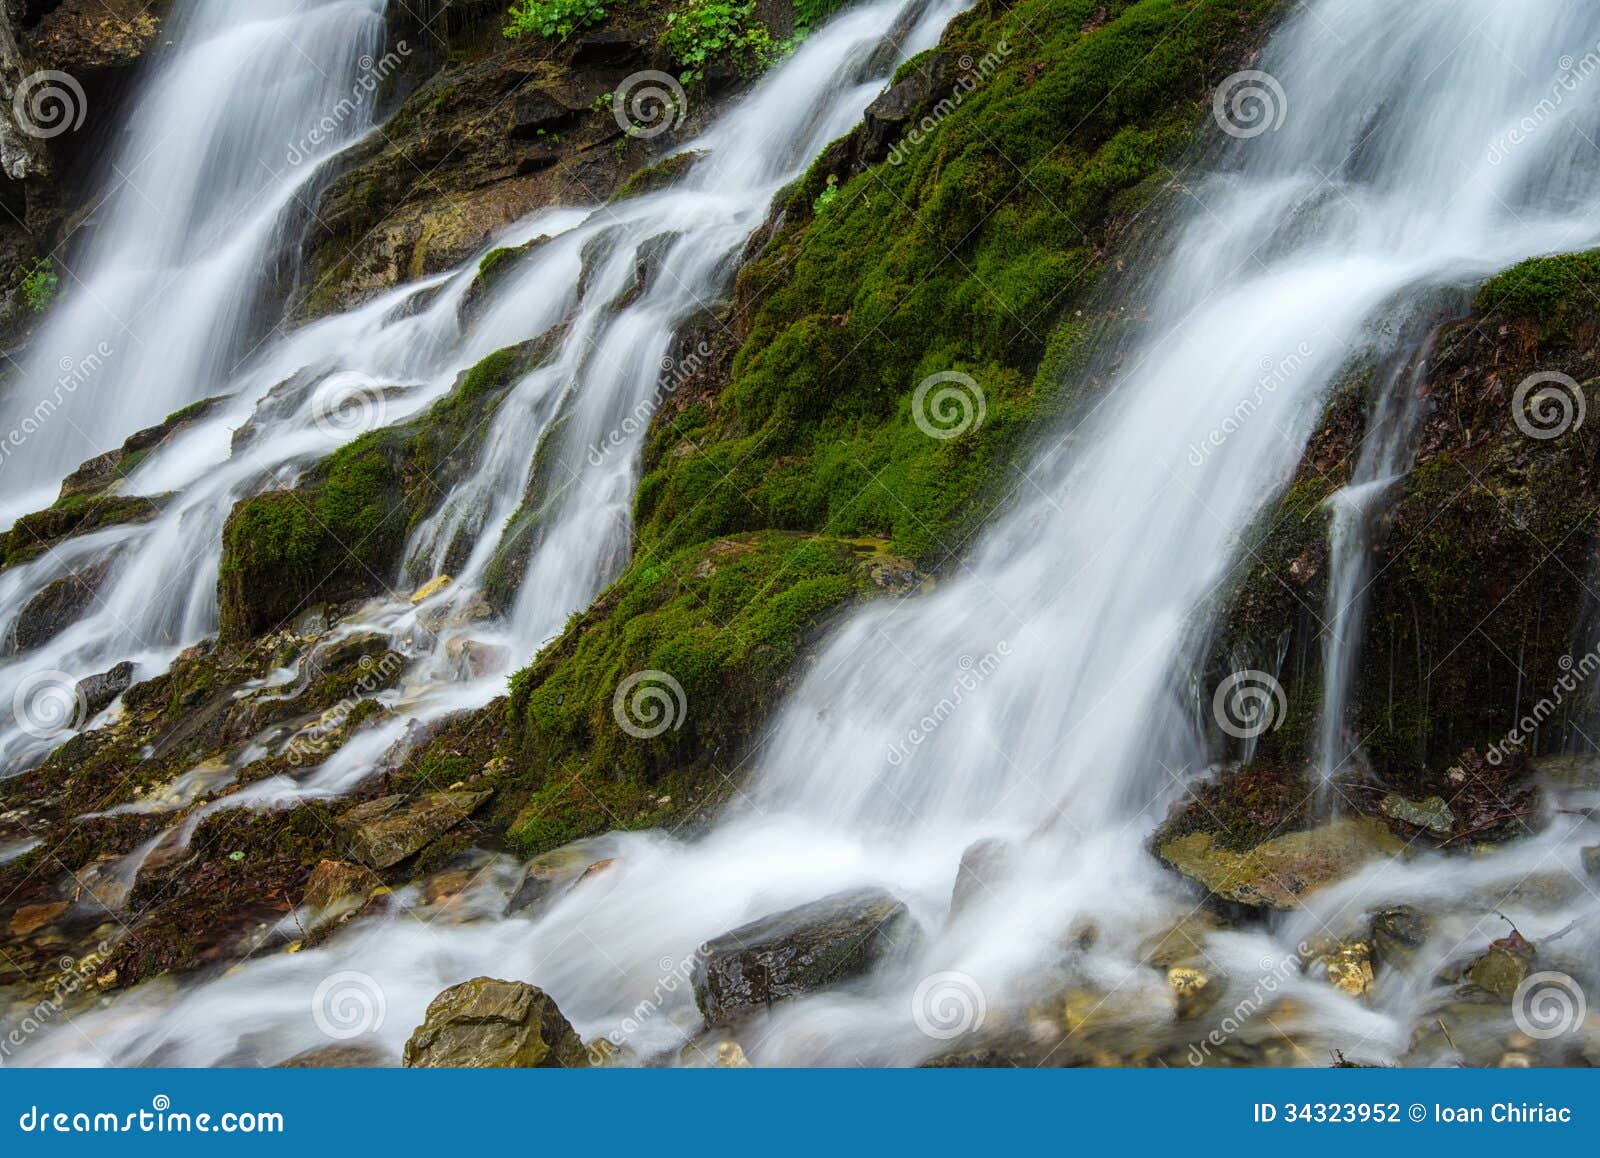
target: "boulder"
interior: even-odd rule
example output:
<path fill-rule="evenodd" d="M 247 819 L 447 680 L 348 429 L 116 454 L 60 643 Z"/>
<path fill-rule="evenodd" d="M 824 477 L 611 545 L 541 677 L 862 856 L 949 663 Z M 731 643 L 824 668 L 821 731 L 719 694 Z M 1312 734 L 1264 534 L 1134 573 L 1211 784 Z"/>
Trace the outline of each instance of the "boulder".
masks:
<path fill-rule="evenodd" d="M 465 819 L 489 797 L 489 792 L 456 791 L 429 794 L 406 805 L 401 796 L 383 797 L 354 808 L 341 818 L 347 848 L 352 856 L 374 869 L 388 868 L 414 854 L 434 839 Z"/>
<path fill-rule="evenodd" d="M 13 627 L 13 644 L 18 651 L 39 647 L 61 633 L 78 620 L 93 601 L 109 572 L 110 560 L 103 560 L 51 581 L 24 606 Z"/>
<path fill-rule="evenodd" d="M 529 984 L 480 977 L 446 989 L 429 1004 L 424 1021 L 405 1045 L 403 1065 L 418 1068 L 579 1068 L 587 1066 L 587 1053 L 580 1038 L 549 996 Z"/>
<path fill-rule="evenodd" d="M 1397 969 L 1405 969 L 1415 957 L 1416 953 L 1427 941 L 1432 931 L 1432 921 L 1425 913 L 1409 905 L 1399 905 L 1380 910 L 1371 915 L 1370 938 L 1373 948 L 1374 964 Z"/>
<path fill-rule="evenodd" d="M 949 56 L 941 51 L 936 51 L 929 56 L 921 66 L 877 97 L 865 111 L 861 156 L 866 163 L 876 163 L 888 155 L 894 143 L 899 140 L 917 114 L 930 104 L 950 94 L 953 88 Z"/>
<path fill-rule="evenodd" d="M 104 672 L 87 677 L 77 683 L 77 690 L 86 704 L 86 718 L 94 716 L 108 706 L 132 685 L 135 667 L 132 662 L 125 661 Z"/>
<path fill-rule="evenodd" d="M 1199 882 L 1218 898 L 1254 907 L 1289 909 L 1297 906 L 1301 898 L 1349 876 L 1373 858 L 1397 856 L 1405 846 L 1378 821 L 1364 818 L 1342 818 L 1324 826 L 1271 839 L 1241 853 L 1218 845 L 1216 832 L 1192 832 L 1161 844 L 1159 854 L 1175 870 Z"/>
<path fill-rule="evenodd" d="M 727 1025 L 783 999 L 810 994 L 864 974 L 884 960 L 911 947 L 919 933 L 904 903 L 883 889 L 863 888 L 837 894 L 747 924 L 709 941 L 696 963 L 692 981 L 697 1004 L 708 1025 Z"/>

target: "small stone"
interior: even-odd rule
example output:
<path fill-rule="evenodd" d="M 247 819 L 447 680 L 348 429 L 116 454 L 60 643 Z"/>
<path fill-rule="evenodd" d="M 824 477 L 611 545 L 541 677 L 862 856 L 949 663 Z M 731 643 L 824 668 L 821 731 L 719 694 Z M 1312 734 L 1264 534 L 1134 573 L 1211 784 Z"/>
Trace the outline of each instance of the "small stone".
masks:
<path fill-rule="evenodd" d="M 1593 877 L 1600 878 L 1600 845 L 1584 847 L 1581 851 L 1582 865 L 1587 875 Z"/>
<path fill-rule="evenodd" d="M 1141 962 L 1158 969 L 1167 969 L 1172 966 L 1203 955 L 1207 936 L 1223 924 L 1220 919 L 1207 910 L 1197 909 L 1141 943 L 1138 949 Z"/>
<path fill-rule="evenodd" d="M 1535 947 L 1514 930 L 1508 937 L 1493 941 L 1488 950 L 1469 965 L 1464 978 L 1472 984 L 1507 1001 L 1511 1000 L 1518 986 L 1532 970 Z"/>
<path fill-rule="evenodd" d="M 1392 793 L 1381 799 L 1380 807 L 1386 815 L 1411 825 L 1423 828 L 1441 835 L 1449 835 L 1454 829 L 1456 817 L 1442 797 L 1431 796 L 1419 801 L 1413 801 Z"/>
<path fill-rule="evenodd" d="M 1368 994 L 1374 986 L 1374 975 L 1371 946 L 1362 940 L 1341 945 L 1320 958 L 1326 968 L 1329 982 L 1336 988 L 1352 997 L 1359 998 Z"/>
<path fill-rule="evenodd" d="M 1531 1058 L 1527 1053 L 1511 1051 L 1503 1054 L 1497 1064 L 1499 1068 L 1530 1068 L 1532 1064 Z"/>
<path fill-rule="evenodd" d="M 446 656 L 462 678 L 479 679 L 505 669 L 510 659 L 510 649 L 462 637 L 449 639 L 446 645 Z"/>
<path fill-rule="evenodd" d="M 325 859 L 318 863 L 307 883 L 302 903 L 307 908 L 322 911 L 348 906 L 349 902 L 363 903 L 371 892 L 382 885 L 382 880 L 368 868 L 350 863 Z"/>
<path fill-rule="evenodd" d="M 83 696 L 87 709 L 86 715 L 92 717 L 108 706 L 132 685 L 135 666 L 132 662 L 124 661 L 104 672 L 89 676 L 78 682 L 77 690 Z"/>
<path fill-rule="evenodd" d="M 441 591 L 453 581 L 449 575 L 441 575 L 432 579 L 415 590 L 411 595 L 409 600 L 410 604 L 419 604 Z"/>
<path fill-rule="evenodd" d="M 1432 922 L 1424 913 L 1412 906 L 1402 905 L 1379 910 L 1371 916 L 1370 931 L 1374 964 L 1403 970 L 1415 957 L 1416 953 L 1427 941 L 1432 931 Z"/>
<path fill-rule="evenodd" d="M 70 906 L 70 902 L 58 902 L 30 905 L 19 908 L 13 915 L 8 927 L 9 933 L 15 937 L 25 937 L 44 927 L 67 910 Z"/>
<path fill-rule="evenodd" d="M 1213 1006 L 1221 995 L 1223 986 L 1215 982 L 1206 971 L 1192 966 L 1173 966 L 1167 970 L 1167 983 L 1175 995 L 1177 1016 L 1181 1020 L 1190 1020 L 1203 1014 Z"/>
<path fill-rule="evenodd" d="M 568 1021 L 548 995 L 526 983 L 480 977 L 446 989 L 429 1004 L 424 1020 L 405 1045 L 404 1066 L 431 1068 L 586 1068 L 589 1054 Z"/>
<path fill-rule="evenodd" d="M 1006 874 L 1014 855 L 1013 847 L 1008 841 L 998 838 L 983 838 L 969 845 L 962 853 L 952 891 L 950 915 L 955 916 L 991 890 L 995 882 Z"/>
<path fill-rule="evenodd" d="M 717 1045 L 715 1064 L 717 1068 L 750 1068 L 750 1063 L 747 1058 L 739 1043 L 732 1041 L 723 1041 Z"/>

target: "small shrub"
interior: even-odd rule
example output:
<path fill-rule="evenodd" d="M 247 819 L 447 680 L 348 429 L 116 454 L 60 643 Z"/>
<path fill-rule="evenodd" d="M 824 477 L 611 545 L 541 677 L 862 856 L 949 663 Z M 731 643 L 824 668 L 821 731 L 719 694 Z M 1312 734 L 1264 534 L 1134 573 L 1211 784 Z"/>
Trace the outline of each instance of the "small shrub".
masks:
<path fill-rule="evenodd" d="M 46 257 L 35 262 L 25 277 L 21 285 L 21 291 L 28 306 L 34 313 L 41 313 L 53 303 L 57 296 L 59 288 L 59 280 L 54 268 L 52 259 Z"/>
<path fill-rule="evenodd" d="M 598 23 L 606 17 L 605 0 L 521 0 L 512 6 L 504 32 L 507 37 L 514 39 L 529 35 L 536 35 L 548 38 L 565 37 L 573 32 Z"/>
<path fill-rule="evenodd" d="M 743 73 L 758 71 L 769 63 L 775 53 L 774 44 L 765 25 L 751 19 L 755 6 L 754 0 L 741 3 L 730 0 L 691 0 L 686 6 L 669 14 L 662 42 L 680 68 L 680 79 L 686 83 L 701 79 L 708 65 L 719 60 L 725 60 Z"/>

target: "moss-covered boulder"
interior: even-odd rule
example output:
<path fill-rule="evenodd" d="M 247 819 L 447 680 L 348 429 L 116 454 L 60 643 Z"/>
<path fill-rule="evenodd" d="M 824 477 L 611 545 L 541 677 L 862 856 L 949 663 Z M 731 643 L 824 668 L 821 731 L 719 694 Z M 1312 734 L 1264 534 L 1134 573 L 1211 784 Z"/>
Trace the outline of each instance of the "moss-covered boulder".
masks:
<path fill-rule="evenodd" d="M 429 1004 L 424 1021 L 405 1044 L 404 1066 L 423 1068 L 585 1068 L 589 1062 L 586 1049 L 569 1022 L 549 996 L 529 984 L 480 977 L 446 989 Z"/>
<path fill-rule="evenodd" d="M 365 434 L 309 469 L 294 488 L 255 495 L 236 504 L 223 530 L 223 557 L 219 573 L 220 637 L 234 644 L 286 624 L 311 605 L 371 597 L 387 590 L 399 579 L 401 556 L 410 530 L 435 508 L 471 467 L 495 409 L 510 387 L 548 355 L 552 338 L 548 336 L 491 354 L 459 378 L 448 395 L 415 420 Z"/>
<path fill-rule="evenodd" d="M 1294 909 L 1308 895 L 1347 878 L 1374 859 L 1398 856 L 1405 845 L 1371 818 L 1345 818 L 1319 827 L 1268 839 L 1242 852 L 1228 848 L 1215 832 L 1195 831 L 1159 842 L 1159 856 L 1175 870 L 1199 882 L 1215 897 L 1248 906 L 1278 909 Z"/>

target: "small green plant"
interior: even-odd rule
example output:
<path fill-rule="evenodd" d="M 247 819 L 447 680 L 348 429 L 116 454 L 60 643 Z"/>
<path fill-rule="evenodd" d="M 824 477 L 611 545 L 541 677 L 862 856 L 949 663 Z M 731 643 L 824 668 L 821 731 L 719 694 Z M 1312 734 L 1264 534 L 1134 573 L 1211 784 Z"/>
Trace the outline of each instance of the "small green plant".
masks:
<path fill-rule="evenodd" d="M 662 42 L 680 68 L 680 80 L 687 84 L 702 78 L 708 65 L 724 59 L 743 74 L 758 71 L 770 62 L 776 47 L 765 25 L 752 19 L 755 0 L 691 0 L 687 5 L 669 14 Z"/>
<path fill-rule="evenodd" d="M 46 257 L 36 261 L 26 275 L 21 285 L 21 291 L 28 306 L 34 313 L 41 313 L 51 305 L 57 296 L 59 288 L 59 281 L 51 258 Z"/>
<path fill-rule="evenodd" d="M 812 208 L 815 214 L 819 214 L 836 199 L 839 193 L 838 180 L 837 175 L 829 175 L 825 187 L 814 200 Z"/>
<path fill-rule="evenodd" d="M 510 10 L 504 33 L 506 37 L 513 39 L 534 35 L 550 38 L 565 37 L 573 32 L 598 23 L 606 17 L 605 0 L 519 0 Z"/>
<path fill-rule="evenodd" d="M 802 33 L 812 31 L 827 19 L 845 6 L 848 0 L 795 0 L 794 7 L 796 29 Z"/>

